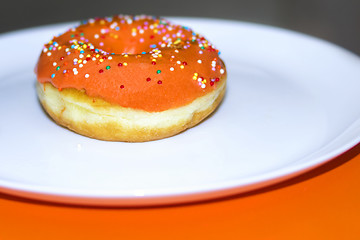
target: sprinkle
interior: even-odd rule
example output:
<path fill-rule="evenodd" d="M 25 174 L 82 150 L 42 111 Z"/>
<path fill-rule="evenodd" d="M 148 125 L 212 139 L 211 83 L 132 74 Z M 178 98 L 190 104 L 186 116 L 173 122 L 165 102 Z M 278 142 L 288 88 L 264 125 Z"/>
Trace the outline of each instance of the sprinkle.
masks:
<path fill-rule="evenodd" d="M 108 71 L 111 67 L 110 66 L 106 66 L 106 68 Z"/>
<path fill-rule="evenodd" d="M 118 63 L 118 66 L 121 67 L 124 65 L 122 63 Z"/>
<path fill-rule="evenodd" d="M 180 68 L 183 69 L 184 69 L 184 65 L 181 65 Z"/>
<path fill-rule="evenodd" d="M 89 74 L 85 74 L 85 78 L 89 78 L 90 75 Z"/>
<path fill-rule="evenodd" d="M 48 51 L 47 56 L 51 56 L 51 52 L 49 52 Z"/>
<path fill-rule="evenodd" d="M 105 70 L 101 69 L 100 68 L 99 73 L 103 73 L 104 71 Z"/>
<path fill-rule="evenodd" d="M 83 66 L 83 64 L 79 64 L 79 68 L 82 68 Z"/>
<path fill-rule="evenodd" d="M 225 70 L 224 69 L 220 69 L 220 73 L 223 74 L 224 74 Z"/>
<path fill-rule="evenodd" d="M 58 70 L 60 69 L 60 66 L 59 66 L 55 69 Z"/>
<path fill-rule="evenodd" d="M 198 59 L 200 60 L 196 61 L 200 64 L 202 63 L 202 60 Z"/>
<path fill-rule="evenodd" d="M 53 62 L 53 66 L 56 66 L 58 64 L 55 62 Z"/>
<path fill-rule="evenodd" d="M 147 82 L 151 81 L 151 78 L 149 76 L 146 80 Z"/>
<path fill-rule="evenodd" d="M 156 83 L 161 84 L 162 84 L 162 81 L 160 80 Z"/>
<path fill-rule="evenodd" d="M 159 74 L 161 73 L 161 70 L 157 70 L 156 73 Z"/>
<path fill-rule="evenodd" d="M 170 71 L 174 71 L 174 68 L 172 67 L 170 67 Z"/>
<path fill-rule="evenodd" d="M 51 78 L 54 78 L 55 76 L 55 74 L 53 74 L 52 73 Z"/>
<path fill-rule="evenodd" d="M 120 88 L 123 89 L 124 87 L 124 85 L 121 85 Z"/>
<path fill-rule="evenodd" d="M 124 62 L 123 65 L 126 66 L 129 64 L 126 62 Z"/>

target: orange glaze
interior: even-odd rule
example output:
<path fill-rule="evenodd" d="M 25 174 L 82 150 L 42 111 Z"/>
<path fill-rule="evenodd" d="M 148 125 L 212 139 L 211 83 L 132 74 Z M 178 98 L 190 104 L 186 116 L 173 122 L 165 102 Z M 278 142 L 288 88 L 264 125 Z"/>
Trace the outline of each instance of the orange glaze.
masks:
<path fill-rule="evenodd" d="M 101 98 L 113 104 L 117 104 L 121 106 L 153 112 L 162 111 L 183 106 L 204 95 L 214 90 L 226 75 L 224 63 L 219 57 L 219 52 L 204 38 L 185 27 L 174 25 L 163 19 L 159 19 L 147 16 L 117 16 L 110 18 L 91 19 L 57 37 L 45 45 L 39 59 L 36 70 L 38 81 L 42 83 L 49 82 L 59 90 L 66 88 L 84 89 L 88 96 Z"/>

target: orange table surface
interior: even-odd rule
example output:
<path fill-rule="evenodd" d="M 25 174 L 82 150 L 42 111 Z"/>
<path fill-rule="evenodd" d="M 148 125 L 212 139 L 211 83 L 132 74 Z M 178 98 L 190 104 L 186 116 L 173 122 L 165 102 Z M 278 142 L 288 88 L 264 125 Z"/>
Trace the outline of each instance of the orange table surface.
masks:
<path fill-rule="evenodd" d="M 106 208 L 79 206 L 71 206 L 31 200 L 4 194 L 0 194 L 0 240 L 17 239 L 360 239 L 360 143 L 353 148 L 340 156 L 321 166 L 300 176 L 275 185 L 235 196 L 204 202 L 171 206 L 136 208 Z"/>

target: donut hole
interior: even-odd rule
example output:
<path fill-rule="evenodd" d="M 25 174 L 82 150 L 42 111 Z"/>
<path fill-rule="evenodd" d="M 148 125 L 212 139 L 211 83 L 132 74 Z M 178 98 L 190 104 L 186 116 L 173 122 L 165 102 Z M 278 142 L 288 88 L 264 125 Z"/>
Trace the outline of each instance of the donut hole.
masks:
<path fill-rule="evenodd" d="M 192 36 L 190 31 L 184 31 L 179 28 L 173 28 L 167 31 L 154 33 L 154 31 L 149 29 L 145 31 L 139 31 L 135 32 L 134 28 L 127 26 L 120 26 L 120 30 L 110 29 L 104 26 L 84 29 L 83 30 L 89 41 L 97 48 L 105 51 L 109 53 L 120 54 L 142 54 L 147 53 L 155 49 L 172 48 L 182 48 L 186 42 L 190 41 Z"/>

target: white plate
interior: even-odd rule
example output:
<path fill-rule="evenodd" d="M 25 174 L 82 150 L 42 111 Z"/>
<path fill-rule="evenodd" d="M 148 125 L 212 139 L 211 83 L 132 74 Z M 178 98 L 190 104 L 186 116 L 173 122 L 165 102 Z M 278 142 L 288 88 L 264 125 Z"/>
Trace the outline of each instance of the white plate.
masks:
<path fill-rule="evenodd" d="M 145 143 L 128 143 L 100 141 L 81 136 L 57 125 L 45 115 L 38 102 L 34 87 L 35 77 L 33 70 L 43 43 L 47 42 L 53 35 L 63 32 L 70 24 L 56 25 L 30 29 L 2 35 L 0 41 L 2 48 L 0 63 L 0 107 L 2 114 L 0 121 L 0 188 L 2 192 L 38 199 L 77 204 L 118 205 L 142 205 L 165 204 L 207 199 L 255 189 L 299 174 L 331 159 L 358 143 L 360 138 L 360 61 L 358 57 L 329 43 L 304 35 L 276 28 L 240 22 L 204 19 L 174 18 L 175 22 L 186 25 L 203 34 L 220 49 L 228 70 L 228 88 L 226 97 L 217 112 L 200 125 L 171 138 Z"/>

